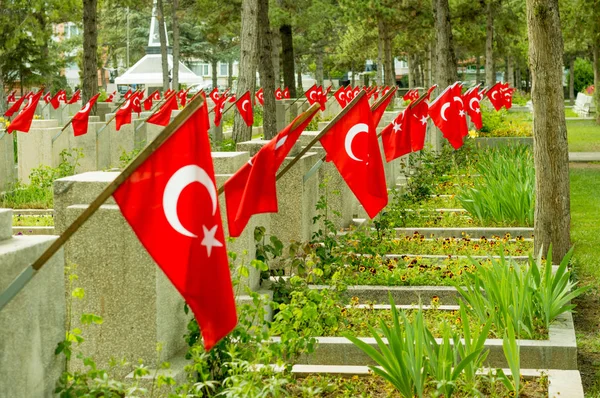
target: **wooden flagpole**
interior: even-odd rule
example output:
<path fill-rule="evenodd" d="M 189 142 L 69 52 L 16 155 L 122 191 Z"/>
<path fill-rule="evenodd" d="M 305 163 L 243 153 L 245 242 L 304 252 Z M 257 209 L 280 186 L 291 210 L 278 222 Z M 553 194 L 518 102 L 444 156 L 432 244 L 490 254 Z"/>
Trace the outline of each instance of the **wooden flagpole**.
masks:
<path fill-rule="evenodd" d="M 172 93 L 170 95 L 164 98 L 163 97 L 163 101 L 158 101 L 156 105 L 150 110 L 151 114 L 151 115 L 146 118 L 135 128 L 135 132 L 138 132 L 144 124 L 146 124 L 149 119 L 161 109 L 157 109 L 158 107 L 162 105 L 174 95 L 176 94 Z M 188 106 L 192 101 L 197 95 L 198 94 L 196 94 L 188 103 Z"/>
<path fill-rule="evenodd" d="M 113 115 L 105 124 L 105 125 L 100 128 L 101 129 L 96 132 L 97 137 L 116 117 L 116 113 L 121 106 L 130 98 L 140 90 L 136 89 L 130 96 L 129 98 L 125 99 L 120 103 L 119 103 L 115 109 L 115 113 Z"/>
<path fill-rule="evenodd" d="M 176 116 L 174 120 L 162 130 L 156 138 L 137 155 L 127 166 L 90 204 L 46 250 L 42 254 L 39 258 L 21 272 L 13 281 L 6 290 L 0 294 L 0 312 L 17 293 L 23 289 L 26 285 L 45 264 L 100 207 L 133 172 L 145 161 L 183 124 L 201 107 L 204 101 L 201 95 L 191 102 L 189 106 Z"/>

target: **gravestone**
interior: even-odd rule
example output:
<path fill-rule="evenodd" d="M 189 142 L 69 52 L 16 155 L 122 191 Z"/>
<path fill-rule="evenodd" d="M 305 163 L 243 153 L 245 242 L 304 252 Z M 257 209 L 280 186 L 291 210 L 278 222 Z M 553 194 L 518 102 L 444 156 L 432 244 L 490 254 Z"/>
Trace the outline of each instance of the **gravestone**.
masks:
<path fill-rule="evenodd" d="M 12 185 L 16 182 L 14 150 L 13 135 L 6 133 L 5 129 L 0 129 L 0 192 L 10 189 Z"/>

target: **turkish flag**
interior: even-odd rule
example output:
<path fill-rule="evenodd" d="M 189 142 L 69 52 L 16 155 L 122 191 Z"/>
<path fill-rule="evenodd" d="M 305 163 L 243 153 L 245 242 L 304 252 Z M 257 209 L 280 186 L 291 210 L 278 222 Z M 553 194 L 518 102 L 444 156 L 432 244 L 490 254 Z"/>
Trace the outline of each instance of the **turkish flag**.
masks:
<path fill-rule="evenodd" d="M 47 92 L 43 97 L 44 102 L 47 104 L 50 102 L 51 98 L 51 93 L 49 92 Z"/>
<path fill-rule="evenodd" d="M 234 237 L 240 236 L 252 216 L 256 214 L 278 212 L 276 189 L 276 173 L 300 135 L 313 118 L 315 112 L 294 129 L 292 128 L 302 115 L 299 116 L 268 143 L 225 183 L 224 189 L 226 199 L 229 236 Z"/>
<path fill-rule="evenodd" d="M 510 88 L 508 83 L 505 84 L 501 86 L 501 93 L 503 97 L 504 102 L 504 106 L 507 110 L 511 108 L 512 106 L 512 97 L 514 90 L 515 89 Z"/>
<path fill-rule="evenodd" d="M 407 109 L 405 124 L 410 136 L 412 153 L 422 150 L 425 143 L 429 106 L 427 100 L 423 100 L 419 103 L 413 102 Z"/>
<path fill-rule="evenodd" d="M 116 112 L 115 117 L 116 131 L 119 131 L 122 125 L 131 123 L 132 106 L 132 102 L 134 98 L 128 98 L 125 102 Z"/>
<path fill-rule="evenodd" d="M 315 103 L 319 102 L 319 91 L 316 85 L 316 84 L 311 87 L 305 92 L 305 95 L 310 105 L 312 105 Z"/>
<path fill-rule="evenodd" d="M 40 90 L 34 96 L 30 98 L 28 103 L 8 126 L 7 131 L 9 134 L 13 131 L 17 130 L 25 133 L 29 132 L 36 108 L 39 101 L 44 91 Z"/>
<path fill-rule="evenodd" d="M 465 112 L 463 106 L 462 96 L 460 92 L 460 88 L 456 83 L 444 89 L 444 92 L 429 105 L 429 115 L 436 126 L 441 130 L 443 135 L 456 150 L 463 145 L 463 137 L 468 134 L 468 130 L 466 122 Z"/>
<path fill-rule="evenodd" d="M 224 108 L 226 101 L 226 97 L 222 97 L 215 103 L 214 112 L 215 113 L 214 122 L 215 126 L 219 126 L 221 121 Z"/>
<path fill-rule="evenodd" d="M 152 109 L 153 101 L 156 100 L 160 100 L 160 95 L 158 91 L 159 90 L 156 90 L 146 98 L 143 102 L 143 104 L 144 110 L 148 111 Z"/>
<path fill-rule="evenodd" d="M 412 89 L 410 90 L 402 97 L 404 101 L 412 100 L 412 94 L 413 90 Z"/>
<path fill-rule="evenodd" d="M 209 96 L 214 103 L 216 104 L 220 98 L 219 93 L 219 92 L 218 88 L 214 88 L 210 93 Z"/>
<path fill-rule="evenodd" d="M 432 85 L 427 91 L 425 100 L 426 99 L 428 102 L 433 91 L 437 88 L 437 84 Z"/>
<path fill-rule="evenodd" d="M 16 98 L 16 90 L 13 90 L 7 97 L 7 103 L 10 102 L 15 102 Z"/>
<path fill-rule="evenodd" d="M 124 97 L 125 99 L 129 99 L 129 98 L 132 94 L 132 90 L 130 89 L 125 93 Z"/>
<path fill-rule="evenodd" d="M 378 104 L 377 104 L 376 108 L 372 111 L 373 122 L 373 126 L 377 127 L 382 117 L 390 102 L 393 100 L 394 96 L 393 94 L 390 94 L 387 98 Z"/>
<path fill-rule="evenodd" d="M 100 94 L 98 93 L 90 99 L 82 109 L 76 113 L 72 119 L 72 123 L 74 134 L 74 136 L 78 136 L 86 134 L 88 130 L 88 126 L 89 116 L 91 109 L 96 102 Z"/>
<path fill-rule="evenodd" d="M 371 111 L 367 97 L 363 95 L 331 128 L 320 140 L 321 144 L 327 153 L 327 159 L 332 161 L 352 191 L 364 208 L 370 218 L 375 217 L 379 211 L 388 204 L 388 196 L 384 171 L 376 131 L 373 125 Z"/>
<path fill-rule="evenodd" d="M 60 104 L 60 100 L 64 91 L 63 90 L 59 90 L 50 100 L 50 103 L 53 108 L 55 110 L 59 108 Z"/>
<path fill-rule="evenodd" d="M 480 98 L 477 86 L 472 88 L 466 92 L 463 96 L 463 100 L 465 105 L 466 110 L 471 120 L 475 126 L 478 131 L 482 128 L 482 119 L 480 107 Z"/>
<path fill-rule="evenodd" d="M 68 104 L 72 104 L 80 100 L 81 100 L 81 94 L 80 90 L 77 90 L 73 95 L 66 103 Z"/>
<path fill-rule="evenodd" d="M 493 86 L 485 93 L 488 98 L 497 112 L 505 105 L 505 100 L 503 95 L 501 91 L 502 86 L 501 83 L 497 83 Z"/>
<path fill-rule="evenodd" d="M 282 93 L 284 99 L 290 99 L 290 92 L 288 88 L 289 87 L 285 87 L 285 88 Z"/>
<path fill-rule="evenodd" d="M 327 94 L 324 92 L 323 91 L 322 87 L 318 87 L 317 92 L 317 102 L 319 103 L 321 112 L 326 110 L 327 97 Z"/>
<path fill-rule="evenodd" d="M 357 86 L 353 90 L 353 94 L 352 98 L 355 98 L 360 93 L 361 89 L 361 88 Z"/>
<path fill-rule="evenodd" d="M 116 91 L 112 93 L 105 99 L 104 103 L 105 102 L 109 102 L 112 103 L 115 95 L 116 95 Z"/>
<path fill-rule="evenodd" d="M 406 125 L 406 114 L 410 112 L 408 106 L 404 111 L 399 113 L 395 119 L 389 125 L 385 127 L 381 134 L 382 141 L 384 148 L 385 157 L 387 162 L 390 162 L 395 159 L 410 153 L 411 151 L 411 139 L 409 131 Z"/>
<path fill-rule="evenodd" d="M 354 97 L 354 91 L 351 86 L 348 86 L 346 89 L 345 95 L 346 99 L 346 103 L 347 103 L 351 102 Z"/>
<path fill-rule="evenodd" d="M 162 126 L 167 126 L 169 123 L 171 118 L 172 110 L 177 110 L 178 108 L 177 100 L 175 95 L 171 95 L 161 106 L 157 112 L 156 112 L 148 118 L 147 122 L 150 123 Z"/>
<path fill-rule="evenodd" d="M 255 96 L 257 100 L 261 106 L 264 106 L 264 93 L 262 88 L 261 88 L 256 92 Z"/>
<path fill-rule="evenodd" d="M 112 194 L 124 217 L 128 222 L 144 247 L 184 298 L 197 319 L 202 334 L 204 347 L 208 350 L 235 328 L 237 321 L 236 309 L 228 262 L 228 258 L 219 207 L 208 134 L 207 109 L 205 105 L 198 110 L 164 143 Z"/>
<path fill-rule="evenodd" d="M 344 108 L 345 107 L 347 103 L 346 96 L 346 91 L 344 87 L 343 86 L 339 86 L 341 87 L 334 93 L 334 96 L 342 108 Z"/>
<path fill-rule="evenodd" d="M 247 92 L 242 95 L 236 103 L 237 108 L 239 112 L 247 126 L 252 126 L 254 120 L 253 116 L 253 112 L 250 94 L 248 90 Z"/>
<path fill-rule="evenodd" d="M 280 100 L 283 99 L 283 93 L 281 89 L 281 88 L 278 87 L 275 91 L 275 94 L 276 100 Z"/>
<path fill-rule="evenodd" d="M 18 112 L 22 104 L 26 98 L 25 96 L 21 96 L 4 114 L 4 116 L 8 117 L 12 117 L 16 112 Z"/>
<path fill-rule="evenodd" d="M 187 90 L 182 90 L 178 93 L 179 101 L 182 106 L 185 106 L 187 102 L 187 96 L 189 89 Z"/>
<path fill-rule="evenodd" d="M 136 113 L 140 114 L 142 110 L 141 105 L 141 97 L 143 96 L 143 92 L 137 92 L 133 94 L 132 94 L 129 99 L 131 100 L 131 106 L 132 112 L 136 112 Z"/>

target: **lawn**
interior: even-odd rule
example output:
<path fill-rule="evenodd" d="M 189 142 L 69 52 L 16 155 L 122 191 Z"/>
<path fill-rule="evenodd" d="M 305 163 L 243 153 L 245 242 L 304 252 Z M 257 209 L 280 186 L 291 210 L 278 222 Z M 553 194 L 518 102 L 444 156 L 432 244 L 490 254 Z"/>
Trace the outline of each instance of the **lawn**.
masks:
<path fill-rule="evenodd" d="M 567 127 L 569 146 L 569 152 L 600 152 L 600 125 L 596 124 L 594 120 L 569 120 L 567 123 Z"/>
<path fill-rule="evenodd" d="M 578 346 L 578 363 L 582 376 L 587 397 L 600 397 L 600 337 L 598 333 L 600 322 L 600 195 L 600 165 L 582 164 L 572 164 L 570 170 L 571 192 L 572 242 L 575 246 L 574 261 L 575 272 L 581 283 L 594 287 L 588 293 L 575 300 L 577 307 L 574 315 Z"/>

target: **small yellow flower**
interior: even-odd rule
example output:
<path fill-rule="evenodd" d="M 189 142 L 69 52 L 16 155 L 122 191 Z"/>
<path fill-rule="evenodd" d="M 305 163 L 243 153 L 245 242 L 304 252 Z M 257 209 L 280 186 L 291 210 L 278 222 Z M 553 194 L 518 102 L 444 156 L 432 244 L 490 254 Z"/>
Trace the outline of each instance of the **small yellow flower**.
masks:
<path fill-rule="evenodd" d="M 403 282 L 407 280 L 407 276 L 406 275 L 402 275 L 401 277 L 401 281 L 403 281 Z"/>
<path fill-rule="evenodd" d="M 432 298 L 432 302 L 435 306 L 435 304 L 439 304 L 440 299 L 439 298 L 438 296 L 433 296 Z"/>

